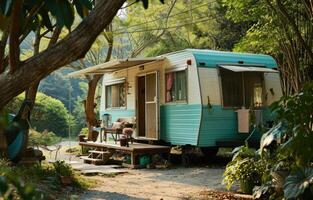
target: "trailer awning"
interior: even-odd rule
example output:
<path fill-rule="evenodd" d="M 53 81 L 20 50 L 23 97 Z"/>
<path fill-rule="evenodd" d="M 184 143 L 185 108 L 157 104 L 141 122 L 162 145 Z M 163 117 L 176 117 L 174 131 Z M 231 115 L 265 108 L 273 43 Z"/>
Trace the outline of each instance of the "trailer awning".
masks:
<path fill-rule="evenodd" d="M 135 58 L 123 59 L 111 61 L 84 69 L 77 71 L 71 73 L 66 76 L 68 77 L 79 77 L 87 75 L 97 74 L 101 74 L 110 73 L 128 68 L 142 65 L 164 60 L 164 57 L 153 57 L 149 58 Z"/>
<path fill-rule="evenodd" d="M 268 68 L 263 67 L 249 66 L 241 66 L 225 65 L 218 65 L 222 68 L 235 72 L 256 72 L 273 73 L 278 73 L 278 70 L 276 70 Z"/>

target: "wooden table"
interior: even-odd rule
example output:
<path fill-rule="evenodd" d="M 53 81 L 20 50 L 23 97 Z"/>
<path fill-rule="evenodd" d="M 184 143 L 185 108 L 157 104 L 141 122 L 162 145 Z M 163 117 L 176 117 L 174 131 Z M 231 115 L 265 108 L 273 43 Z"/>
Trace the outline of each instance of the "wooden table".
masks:
<path fill-rule="evenodd" d="M 100 141 L 102 142 L 104 141 L 107 142 L 107 134 L 111 134 L 113 139 L 115 143 L 116 144 L 118 140 L 119 138 L 120 140 L 120 134 L 122 134 L 122 129 L 110 128 L 106 128 L 102 127 L 100 131 Z M 103 140 L 102 135 L 103 133 L 104 139 L 105 140 Z"/>

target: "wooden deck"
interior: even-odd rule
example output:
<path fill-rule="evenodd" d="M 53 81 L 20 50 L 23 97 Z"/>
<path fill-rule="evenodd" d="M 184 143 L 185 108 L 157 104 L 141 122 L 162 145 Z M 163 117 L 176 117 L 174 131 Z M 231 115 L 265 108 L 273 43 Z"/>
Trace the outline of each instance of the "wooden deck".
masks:
<path fill-rule="evenodd" d="M 170 153 L 170 151 L 171 147 L 167 146 L 155 145 L 146 144 L 142 143 L 137 143 L 129 144 L 129 147 L 123 146 L 121 146 L 118 144 L 113 143 L 109 142 L 104 142 L 100 143 L 96 142 L 79 142 L 79 145 L 83 147 L 88 147 L 93 148 L 97 150 L 103 150 L 101 151 L 109 150 L 113 150 L 118 152 L 122 152 L 128 154 L 130 154 L 131 158 L 131 163 L 130 167 L 133 168 L 137 168 L 138 166 L 138 157 L 141 155 L 145 154 L 150 155 L 162 153 Z"/>

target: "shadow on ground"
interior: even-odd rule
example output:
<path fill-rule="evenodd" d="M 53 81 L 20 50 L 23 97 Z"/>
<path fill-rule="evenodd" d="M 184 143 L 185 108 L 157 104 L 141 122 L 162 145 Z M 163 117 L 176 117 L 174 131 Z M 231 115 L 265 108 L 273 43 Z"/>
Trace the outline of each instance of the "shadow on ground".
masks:
<path fill-rule="evenodd" d="M 115 192 L 96 191 L 89 190 L 90 194 L 88 197 L 88 198 L 92 200 L 93 199 L 103 199 L 112 200 L 110 199 L 119 200 L 144 200 L 144 198 L 133 197 L 128 195 Z"/>

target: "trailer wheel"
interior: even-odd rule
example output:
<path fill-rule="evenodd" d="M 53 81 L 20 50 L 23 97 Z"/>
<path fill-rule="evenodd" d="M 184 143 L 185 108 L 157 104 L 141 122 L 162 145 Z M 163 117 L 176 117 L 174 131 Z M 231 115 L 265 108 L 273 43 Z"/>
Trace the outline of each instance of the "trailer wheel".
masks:
<path fill-rule="evenodd" d="M 216 155 L 219 149 L 219 147 L 202 147 L 200 148 L 202 153 L 203 153 L 206 158 L 211 157 L 217 156 Z"/>

